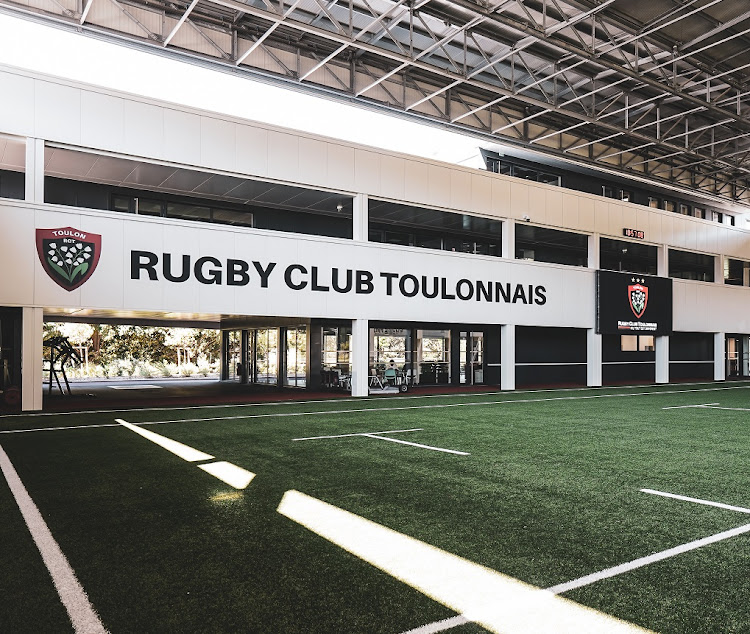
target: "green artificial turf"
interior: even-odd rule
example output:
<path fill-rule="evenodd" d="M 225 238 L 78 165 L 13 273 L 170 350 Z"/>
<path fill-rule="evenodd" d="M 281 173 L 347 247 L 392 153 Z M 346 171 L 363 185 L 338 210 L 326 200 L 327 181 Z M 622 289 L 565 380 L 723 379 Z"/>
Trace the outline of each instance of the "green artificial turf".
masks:
<path fill-rule="evenodd" d="M 324 402 L 0 418 L 0 430 L 64 427 L 69 429 L 0 434 L 0 441 L 104 622 L 111 632 L 402 632 L 456 614 L 276 512 L 284 492 L 294 489 L 542 589 L 750 522 L 750 515 L 639 492 L 647 488 L 750 508 L 750 460 L 747 443 L 750 389 L 746 384 L 695 385 L 341 400 Z M 750 632 L 746 601 L 750 588 L 748 536 L 743 535 L 565 593 L 566 598 L 662 633 Z M 1 578 L 0 622 L 15 632 L 59 631 L 67 618 L 8 488 L 0 481 L 1 539 L 12 547 L 14 556 L 3 553 L 0 564 L 14 572 Z M 113 421 L 124 419 L 258 474 L 242 493 Z M 464 457 L 361 436 L 293 442 L 294 438 L 416 428 L 420 431 L 391 436 L 410 442 L 468 452 Z M 661 408 L 717 402 L 739 410 Z M 453 630 L 461 634 L 486 631 L 469 623 Z"/>

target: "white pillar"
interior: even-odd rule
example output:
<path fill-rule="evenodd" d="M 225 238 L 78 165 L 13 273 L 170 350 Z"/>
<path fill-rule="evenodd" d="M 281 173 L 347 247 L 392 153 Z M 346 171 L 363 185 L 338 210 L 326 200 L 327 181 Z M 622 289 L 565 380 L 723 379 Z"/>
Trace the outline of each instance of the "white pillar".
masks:
<path fill-rule="evenodd" d="M 515 332 L 515 325 L 501 325 L 501 390 L 515 390 L 515 345 L 516 341 Z"/>
<path fill-rule="evenodd" d="M 502 243 L 501 248 L 502 248 L 501 255 L 504 258 L 515 259 L 515 221 L 512 219 L 508 219 L 504 221 L 502 228 L 502 235 L 501 239 Z"/>
<path fill-rule="evenodd" d="M 598 233 L 596 233 L 588 236 L 588 268 L 593 269 L 600 269 L 600 237 Z"/>
<path fill-rule="evenodd" d="M 724 284 L 724 254 L 719 254 L 714 257 L 714 283 Z"/>
<path fill-rule="evenodd" d="M 656 383 L 669 383 L 669 336 L 654 336 L 655 346 L 655 360 L 656 364 L 655 371 L 655 379 Z"/>
<path fill-rule="evenodd" d="M 26 138 L 26 145 L 25 178 L 25 200 L 28 202 L 44 202 L 44 140 L 33 138 Z"/>
<path fill-rule="evenodd" d="M 725 357 L 726 335 L 723 331 L 718 333 L 714 333 L 714 380 L 719 381 L 724 381 L 726 378 L 726 362 Z"/>
<path fill-rule="evenodd" d="M 657 275 L 663 277 L 668 277 L 668 249 L 667 245 L 660 245 L 657 249 Z"/>
<path fill-rule="evenodd" d="M 351 389 L 352 396 L 368 396 L 369 392 L 369 323 L 367 319 L 356 319 L 352 321 L 352 333 L 351 352 L 352 374 Z"/>
<path fill-rule="evenodd" d="M 353 240 L 358 241 L 368 241 L 369 236 L 368 223 L 368 197 L 364 194 L 356 194 L 353 200 L 353 216 L 352 220 L 353 226 Z"/>
<path fill-rule="evenodd" d="M 592 387 L 601 387 L 603 379 L 602 374 L 602 335 L 597 333 L 595 329 L 587 329 L 587 386 Z"/>
<path fill-rule="evenodd" d="M 38 411 L 42 409 L 43 375 L 43 309 L 34 307 L 23 307 L 22 313 L 21 377 L 22 397 L 22 411 Z"/>

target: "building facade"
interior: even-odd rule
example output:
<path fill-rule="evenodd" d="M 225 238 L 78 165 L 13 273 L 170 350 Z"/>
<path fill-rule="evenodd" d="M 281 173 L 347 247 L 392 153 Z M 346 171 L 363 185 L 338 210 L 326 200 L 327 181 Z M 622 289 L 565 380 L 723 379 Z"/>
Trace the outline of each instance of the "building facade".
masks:
<path fill-rule="evenodd" d="M 213 326 L 223 329 L 223 379 L 301 387 L 336 386 L 360 397 L 384 380 L 392 359 L 401 384 L 483 384 L 508 389 L 537 385 L 597 385 L 747 376 L 750 333 L 750 234 L 741 220 L 732 225 L 681 213 L 504 174 L 459 167 L 250 122 L 7 68 L 0 68 L 0 264 L 4 273 L 0 296 L 2 386 L 20 385 L 24 411 L 42 408 L 42 324 L 46 319 Z M 623 312 L 605 315 L 611 290 L 623 301 Z"/>

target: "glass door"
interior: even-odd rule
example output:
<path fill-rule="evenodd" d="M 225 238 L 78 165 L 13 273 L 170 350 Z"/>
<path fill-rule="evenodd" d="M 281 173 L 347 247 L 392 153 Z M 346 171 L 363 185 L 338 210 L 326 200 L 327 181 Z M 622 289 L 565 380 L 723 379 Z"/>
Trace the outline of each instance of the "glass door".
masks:
<path fill-rule="evenodd" d="M 254 359 L 255 369 L 253 376 L 256 383 L 265 384 L 277 384 L 278 362 L 278 329 L 256 329 L 255 336 L 251 338 L 254 342 L 254 353 L 251 357 Z"/>
<path fill-rule="evenodd" d="M 460 384 L 466 384 L 470 385 L 483 384 L 483 332 L 460 332 L 460 375 L 459 380 Z"/>
<path fill-rule="evenodd" d="M 294 387 L 305 387 L 307 374 L 307 330 L 306 326 L 300 326 L 287 328 L 286 339 L 286 385 Z"/>

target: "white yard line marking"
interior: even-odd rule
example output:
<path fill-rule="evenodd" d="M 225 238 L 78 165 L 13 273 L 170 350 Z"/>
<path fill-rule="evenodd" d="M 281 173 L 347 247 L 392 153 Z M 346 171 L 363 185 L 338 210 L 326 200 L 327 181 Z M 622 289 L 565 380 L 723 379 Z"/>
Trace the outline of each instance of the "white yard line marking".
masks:
<path fill-rule="evenodd" d="M 512 634 L 548 633 L 565 634 L 622 634 L 648 631 L 504 575 L 296 491 L 287 491 L 276 511 L 440 603 L 491 631 Z"/>
<path fill-rule="evenodd" d="M 694 408 L 705 408 L 709 406 L 715 406 L 720 404 L 718 403 L 706 403 L 708 404 L 685 405 L 681 406 L 677 406 L 663 407 L 663 410 L 681 409 Z"/>
<path fill-rule="evenodd" d="M 142 436 L 176 455 L 181 458 L 189 462 L 194 462 L 213 459 L 213 456 L 200 451 L 178 442 L 132 424 L 122 419 L 115 419 L 119 424 Z"/>
<path fill-rule="evenodd" d="M 410 432 L 423 431 L 423 428 L 414 428 L 416 429 L 394 430 L 371 432 L 365 432 L 345 434 L 313 437 L 297 438 L 291 440 L 294 441 L 305 441 L 323 439 L 331 439 L 366 435 L 367 433 L 376 434 L 403 433 Z"/>
<path fill-rule="evenodd" d="M 438 621 L 401 633 L 403 634 L 435 634 L 472 622 L 462 615 Z"/>
<path fill-rule="evenodd" d="M 750 523 L 733 529 L 722 532 L 644 557 L 588 575 L 579 578 L 571 581 L 547 588 L 549 592 L 556 594 L 567 592 L 609 578 L 623 574 L 642 567 L 727 539 L 750 532 Z"/>
<path fill-rule="evenodd" d="M 237 489 L 245 489 L 250 483 L 256 474 L 228 462 L 221 461 L 217 462 L 199 465 L 199 468 Z"/>
<path fill-rule="evenodd" d="M 470 455 L 469 453 L 448 449 L 425 445 L 406 441 L 395 438 L 391 438 L 372 434 L 361 434 L 365 437 L 387 441 L 411 446 L 435 451 L 466 456 Z"/>
<path fill-rule="evenodd" d="M 27 433 L 43 431 L 53 431 L 77 429 L 82 429 L 106 427 L 119 427 L 119 423 L 110 423 L 108 424 L 96 424 L 88 425 L 68 426 L 64 426 L 40 428 L 25 429 L 5 430 L 0 431 L 0 434 L 4 434 Z"/>
<path fill-rule="evenodd" d="M 732 407 L 721 407 L 716 404 L 714 405 L 710 405 L 702 406 L 706 409 L 726 410 L 731 411 L 746 411 L 744 412 L 750 411 L 750 409 L 746 408 Z"/>
<path fill-rule="evenodd" d="M 649 489 L 639 489 L 642 492 L 659 496 L 700 504 L 743 513 L 750 514 L 750 509 L 707 500 L 700 499 Z"/>
<path fill-rule="evenodd" d="M 3 448 L 0 445 L 0 468 L 16 501 L 34 541 L 51 576 L 56 589 L 67 612 L 76 633 L 85 634 L 107 633 L 99 617 L 89 601 L 73 570 L 53 536 Z"/>
<path fill-rule="evenodd" d="M 239 409 L 265 407 L 278 407 L 298 405 L 321 404 L 333 402 L 339 403 L 360 402 L 379 402 L 380 398 L 369 399 L 365 397 L 326 399 L 233 404 L 168 407 L 162 407 L 115 409 L 109 409 L 63 412 L 43 412 L 0 415 L 0 419 L 23 418 L 34 418 L 50 416 L 82 416 L 100 414 L 169 411 L 179 411 L 225 409 Z M 625 392 L 621 394 L 610 394 L 579 397 L 582 398 L 598 398 L 637 395 L 649 395 L 706 392 L 750 389 L 750 384 L 737 385 L 685 390 L 659 390 L 652 392 Z M 435 399 L 446 398 L 467 398 L 506 393 L 496 390 L 490 390 L 486 392 L 477 392 L 450 394 L 438 394 L 399 396 L 399 401 L 410 400 Z M 547 393 L 592 392 L 617 388 L 610 386 L 595 388 L 578 388 L 519 390 L 513 393 L 520 395 L 525 394 Z M 713 383 L 683 383 L 679 385 L 704 385 L 715 386 Z M 635 389 L 641 389 L 645 386 L 635 386 Z M 558 399 L 538 399 L 541 401 Z"/>
<path fill-rule="evenodd" d="M 126 386 L 116 386 L 112 385 L 106 386 L 112 389 L 121 390 L 132 390 L 155 389 L 163 389 L 162 386 L 153 385 L 147 384 L 148 385 Z"/>

